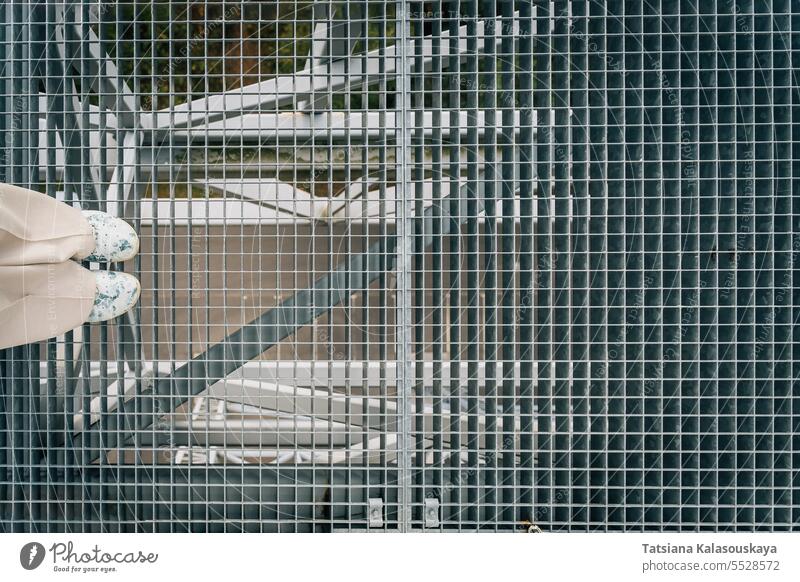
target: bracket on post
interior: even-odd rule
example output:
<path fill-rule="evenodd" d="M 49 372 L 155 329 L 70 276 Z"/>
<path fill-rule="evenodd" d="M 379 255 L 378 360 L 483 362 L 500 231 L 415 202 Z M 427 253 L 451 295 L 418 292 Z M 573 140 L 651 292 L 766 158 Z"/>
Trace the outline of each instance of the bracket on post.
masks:
<path fill-rule="evenodd" d="M 438 528 L 440 525 L 439 513 L 440 505 L 438 498 L 426 498 L 424 505 L 424 518 L 425 528 Z"/>
<path fill-rule="evenodd" d="M 383 500 L 380 498 L 370 498 L 368 501 L 368 523 L 370 528 L 384 527 L 384 511 Z"/>

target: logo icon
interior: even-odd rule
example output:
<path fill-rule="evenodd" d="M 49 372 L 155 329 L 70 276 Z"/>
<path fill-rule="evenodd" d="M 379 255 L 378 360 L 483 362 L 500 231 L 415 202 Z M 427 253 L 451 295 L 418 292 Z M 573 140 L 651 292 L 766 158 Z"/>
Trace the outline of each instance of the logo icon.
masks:
<path fill-rule="evenodd" d="M 23 568 L 27 570 L 33 570 L 40 566 L 45 557 L 45 549 L 43 545 L 37 542 L 29 542 L 23 546 L 20 552 L 20 562 Z"/>

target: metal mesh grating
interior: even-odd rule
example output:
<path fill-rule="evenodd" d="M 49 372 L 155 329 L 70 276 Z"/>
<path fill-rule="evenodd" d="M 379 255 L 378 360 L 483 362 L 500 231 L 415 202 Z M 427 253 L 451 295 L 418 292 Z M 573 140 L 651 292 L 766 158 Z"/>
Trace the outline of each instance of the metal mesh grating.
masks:
<path fill-rule="evenodd" d="M 71 2 L 8 0 L 0 30 L 0 180 L 38 190 L 77 206 L 105 210 L 133 223 L 143 239 L 140 255 L 128 264 L 86 266 L 127 270 L 139 276 L 144 292 L 135 311 L 108 324 L 82 327 L 45 343 L 7 349 L 0 359 L 0 528 L 5 531 L 291 531 L 448 529 L 549 530 L 790 530 L 800 520 L 794 351 L 797 236 L 795 119 L 800 16 L 790 0 L 479 2 Z"/>

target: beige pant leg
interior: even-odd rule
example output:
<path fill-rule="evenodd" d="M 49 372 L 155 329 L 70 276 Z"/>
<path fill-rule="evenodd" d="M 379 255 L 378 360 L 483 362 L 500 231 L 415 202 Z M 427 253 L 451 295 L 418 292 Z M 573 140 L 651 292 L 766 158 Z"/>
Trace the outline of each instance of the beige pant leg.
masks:
<path fill-rule="evenodd" d="M 39 341 L 62 334 L 84 323 L 92 309 L 96 292 L 95 276 L 73 260 L 54 264 L 18 266 L 0 266 L 0 349 Z"/>
<path fill-rule="evenodd" d="M 42 340 L 59 335 L 82 324 L 90 313 L 96 292 L 95 279 L 92 273 L 69 259 L 87 257 L 95 247 L 91 227 L 80 211 L 41 193 L 7 184 L 0 184 L 0 349 Z"/>
<path fill-rule="evenodd" d="M 94 240 L 91 227 L 80 211 L 41 193 L 7 184 L 0 184 L 0 266 L 59 263 L 74 258 L 82 258 L 88 256 L 94 248 Z"/>

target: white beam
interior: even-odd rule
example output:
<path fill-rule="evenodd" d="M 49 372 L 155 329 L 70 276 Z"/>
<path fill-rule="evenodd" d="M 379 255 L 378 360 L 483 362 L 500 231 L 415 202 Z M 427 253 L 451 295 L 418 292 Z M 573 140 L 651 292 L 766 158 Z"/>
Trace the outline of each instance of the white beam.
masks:
<path fill-rule="evenodd" d="M 143 225 L 160 225 L 164 224 L 187 225 L 198 223 L 211 226 L 229 224 L 238 225 L 284 224 L 289 225 L 296 224 L 304 219 L 240 198 L 175 200 L 159 199 L 155 202 L 155 212 L 153 199 L 149 198 L 141 200 L 141 220 Z"/>
<path fill-rule="evenodd" d="M 391 139 L 398 122 L 398 113 L 393 110 L 383 112 L 372 111 L 360 112 L 333 111 L 313 114 L 305 112 L 272 112 L 250 113 L 196 127 L 172 130 L 173 138 L 201 142 L 226 142 L 231 139 L 254 140 L 263 145 L 285 141 L 309 140 L 313 138 L 337 141 L 345 141 L 349 144 L 362 142 L 365 137 L 372 143 L 382 135 Z M 471 127 L 477 128 L 479 138 L 483 136 L 487 128 L 485 111 L 478 111 L 476 123 L 470 122 L 467 110 L 458 111 L 457 133 L 464 138 Z M 420 131 L 413 129 L 411 133 L 413 137 L 420 135 L 431 137 L 434 132 L 434 111 L 423 111 L 423 120 Z M 439 128 L 442 139 L 450 139 L 454 132 L 449 121 L 443 121 Z M 514 110 L 513 130 L 516 135 L 520 132 L 521 120 L 520 110 Z M 533 112 L 534 135 L 536 133 L 537 113 Z M 501 130 L 499 124 L 495 124 L 495 130 Z M 158 130 L 162 133 L 168 130 Z"/>
<path fill-rule="evenodd" d="M 293 218 L 313 218 L 325 202 L 315 200 L 311 194 L 290 184 L 276 180 L 256 179 L 210 179 L 208 180 L 196 180 L 195 183 L 206 186 L 215 191 L 224 194 L 228 197 L 240 198 L 244 200 L 251 201 L 263 207 L 274 210 L 277 215 Z"/>
<path fill-rule="evenodd" d="M 106 211 L 110 214 L 117 215 L 118 211 L 118 202 L 128 203 L 133 200 L 132 191 L 135 185 L 136 169 L 136 150 L 141 140 L 135 131 L 129 131 L 124 134 L 123 141 L 123 156 L 122 163 L 116 165 L 111 177 L 107 194 L 105 198 L 107 205 Z"/>

